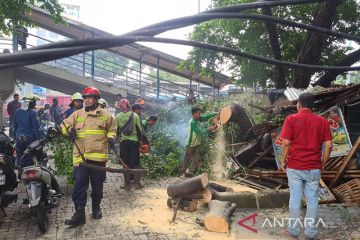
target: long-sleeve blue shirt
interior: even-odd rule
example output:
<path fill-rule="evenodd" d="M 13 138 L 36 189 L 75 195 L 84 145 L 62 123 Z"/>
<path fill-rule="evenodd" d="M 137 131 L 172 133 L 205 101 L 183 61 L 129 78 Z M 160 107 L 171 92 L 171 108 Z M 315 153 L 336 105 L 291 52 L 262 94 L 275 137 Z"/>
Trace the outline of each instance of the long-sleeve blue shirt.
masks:
<path fill-rule="evenodd" d="M 64 112 L 65 118 L 68 118 L 75 110 L 75 108 L 71 107 Z"/>
<path fill-rule="evenodd" d="M 17 137 L 22 135 L 30 137 L 34 137 L 36 140 L 40 139 L 40 132 L 39 130 L 40 126 L 38 120 L 36 116 L 36 111 L 34 110 L 28 110 L 18 109 L 15 113 L 15 117 L 14 128 L 15 136 Z"/>

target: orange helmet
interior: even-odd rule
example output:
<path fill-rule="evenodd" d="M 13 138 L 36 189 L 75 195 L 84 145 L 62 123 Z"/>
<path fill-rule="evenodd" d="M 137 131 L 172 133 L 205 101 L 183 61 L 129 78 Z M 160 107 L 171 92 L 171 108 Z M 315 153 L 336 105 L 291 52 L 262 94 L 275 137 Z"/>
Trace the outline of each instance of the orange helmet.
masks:
<path fill-rule="evenodd" d="M 100 92 L 97 88 L 93 87 L 87 87 L 83 90 L 82 94 L 83 98 L 91 96 L 94 97 L 100 98 Z"/>
<path fill-rule="evenodd" d="M 150 152 L 150 145 L 146 144 L 142 144 L 139 149 L 139 152 L 142 153 L 146 153 Z"/>
<path fill-rule="evenodd" d="M 143 99 L 140 99 L 136 100 L 134 104 L 144 105 L 145 103 Z"/>

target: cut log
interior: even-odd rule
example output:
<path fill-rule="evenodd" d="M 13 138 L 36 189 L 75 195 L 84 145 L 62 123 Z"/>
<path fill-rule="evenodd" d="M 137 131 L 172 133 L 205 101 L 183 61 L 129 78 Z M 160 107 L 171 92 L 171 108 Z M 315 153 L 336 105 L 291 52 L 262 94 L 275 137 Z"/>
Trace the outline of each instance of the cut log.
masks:
<path fill-rule="evenodd" d="M 216 200 L 212 200 L 209 204 L 209 211 L 205 216 L 204 220 L 204 224 L 207 230 L 214 232 L 227 233 L 229 230 L 231 222 L 231 217 L 236 207 L 236 204 L 228 202 L 224 202 Z"/>
<path fill-rule="evenodd" d="M 198 203 L 198 201 L 193 199 L 189 200 L 190 199 L 182 199 L 179 201 L 178 208 L 179 208 L 184 211 L 188 212 L 192 212 L 196 211 Z M 172 199 L 174 198 L 169 197 L 167 201 L 167 205 L 169 208 L 173 208 L 176 203 L 176 200 Z"/>
<path fill-rule="evenodd" d="M 199 194 L 203 197 L 197 200 L 201 201 L 199 202 L 205 203 L 209 203 L 212 199 L 212 192 L 208 189 L 206 188 L 197 192 L 195 193 L 197 194 Z"/>
<path fill-rule="evenodd" d="M 215 190 L 219 192 L 233 192 L 233 189 L 231 187 L 227 187 L 216 183 L 215 182 L 211 182 L 208 184 L 208 188 L 214 189 Z"/>
<path fill-rule="evenodd" d="M 182 182 L 169 185 L 167 189 L 168 196 L 175 198 L 182 198 L 195 193 L 205 188 L 208 184 L 208 176 L 206 173 L 187 179 Z"/>
<path fill-rule="evenodd" d="M 226 106 L 222 108 L 220 112 L 220 118 L 221 124 L 226 124 L 230 119 L 232 115 L 232 112 L 230 106 Z"/>
<path fill-rule="evenodd" d="M 241 107 L 239 103 L 234 102 L 229 105 L 230 106 L 224 106 L 226 107 L 222 108 L 219 115 L 220 117 L 221 124 L 225 124 L 228 122 L 234 122 L 238 124 L 240 128 L 239 135 L 240 136 L 244 139 L 248 138 L 248 137 L 252 138 L 252 132 L 251 130 L 253 125 L 250 120 L 243 107 Z"/>

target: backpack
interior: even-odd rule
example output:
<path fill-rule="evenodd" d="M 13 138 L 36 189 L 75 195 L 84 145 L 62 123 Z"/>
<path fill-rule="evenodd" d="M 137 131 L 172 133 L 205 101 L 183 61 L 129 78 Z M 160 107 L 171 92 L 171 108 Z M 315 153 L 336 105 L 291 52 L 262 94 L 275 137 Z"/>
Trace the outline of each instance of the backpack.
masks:
<path fill-rule="evenodd" d="M 124 126 L 120 129 L 119 130 L 119 134 L 117 135 L 120 135 L 122 133 L 127 136 L 131 135 L 133 128 L 133 122 L 134 114 L 132 111 L 128 120 Z"/>

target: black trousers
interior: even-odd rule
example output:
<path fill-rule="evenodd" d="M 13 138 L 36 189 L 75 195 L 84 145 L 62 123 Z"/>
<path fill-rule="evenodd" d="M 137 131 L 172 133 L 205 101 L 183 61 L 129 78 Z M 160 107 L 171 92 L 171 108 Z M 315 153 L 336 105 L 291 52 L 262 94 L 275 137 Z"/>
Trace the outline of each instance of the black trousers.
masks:
<path fill-rule="evenodd" d="M 89 184 L 89 179 L 92 188 L 92 192 L 91 196 L 92 200 L 92 205 L 100 205 L 101 201 L 103 197 L 103 184 L 106 178 L 106 172 L 102 171 L 98 171 L 93 169 L 90 169 L 80 165 L 80 166 L 75 167 L 74 175 L 75 181 L 72 195 L 72 199 L 76 207 L 85 207 L 87 200 L 87 192 Z M 88 160 L 86 160 L 86 163 L 104 167 L 107 164 L 104 162 L 99 162 Z"/>
<path fill-rule="evenodd" d="M 125 141 L 120 142 L 120 155 L 122 159 L 127 166 L 132 169 L 136 169 L 140 168 L 140 157 L 139 146 L 139 142 L 132 141 L 128 140 L 123 140 Z"/>

